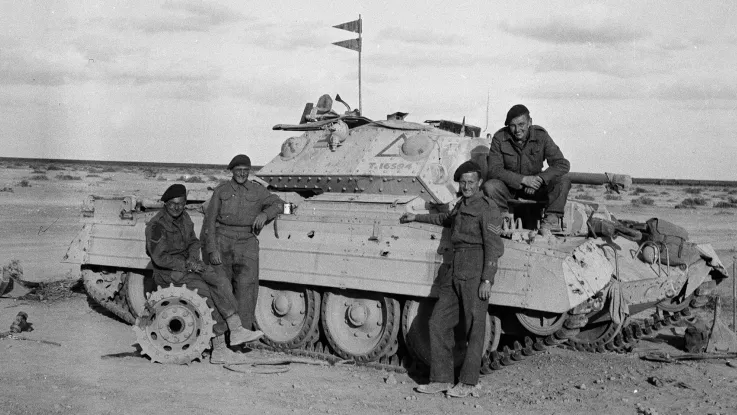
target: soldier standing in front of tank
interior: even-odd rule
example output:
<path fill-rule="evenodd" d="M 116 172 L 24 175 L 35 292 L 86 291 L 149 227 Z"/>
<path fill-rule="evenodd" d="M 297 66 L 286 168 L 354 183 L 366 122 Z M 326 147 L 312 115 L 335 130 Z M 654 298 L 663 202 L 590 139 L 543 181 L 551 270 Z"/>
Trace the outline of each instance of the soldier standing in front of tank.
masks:
<path fill-rule="evenodd" d="M 228 166 L 232 174 L 231 180 L 216 187 L 205 212 L 203 231 L 205 242 L 205 251 L 211 264 L 223 271 L 232 282 L 238 305 L 238 310 L 244 327 L 252 329 L 255 319 L 255 310 L 258 294 L 259 258 L 259 246 L 257 235 L 268 221 L 274 219 L 283 209 L 283 201 L 277 196 L 272 194 L 261 185 L 248 180 L 251 169 L 251 162 L 248 156 L 241 154 L 234 157 Z"/>
<path fill-rule="evenodd" d="M 507 199 L 522 198 L 546 202 L 546 212 L 540 226 L 540 233 L 547 236 L 559 229 L 571 183 L 567 175 L 570 169 L 570 164 L 544 128 L 533 124 L 529 111 L 524 105 L 518 104 L 513 106 L 507 113 L 505 127 L 497 131 L 493 136 L 487 161 L 487 180 L 483 186 L 484 193 L 493 200 L 505 215 L 508 211 Z M 543 171 L 543 161 L 548 163 L 548 168 Z"/>
<path fill-rule="evenodd" d="M 455 171 L 454 180 L 458 182 L 462 198 L 449 213 L 415 215 L 407 212 L 400 219 L 401 224 L 416 221 L 451 227 L 451 241 L 453 248 L 453 259 L 449 270 L 436 281 L 438 299 L 433 309 L 429 324 L 431 363 L 429 384 L 418 386 L 417 391 L 423 393 L 435 393 L 444 392 L 453 397 L 466 397 L 478 383 L 484 344 L 486 316 L 491 289 L 497 269 L 497 261 L 503 255 L 504 247 L 500 236 L 502 219 L 498 209 L 479 189 L 484 180 L 481 167 L 473 161 L 466 161 Z M 464 324 L 468 342 L 458 382 L 453 387 L 454 377 L 454 328 L 459 324 Z"/>
<path fill-rule="evenodd" d="M 232 346 L 254 341 L 264 335 L 259 331 L 253 332 L 244 328 L 237 312 L 237 304 L 230 281 L 223 275 L 218 273 L 211 267 L 205 265 L 200 259 L 200 242 L 194 232 L 194 225 L 189 215 L 185 210 L 186 202 L 186 189 L 184 185 L 174 184 L 165 191 L 161 198 L 165 206 L 147 224 L 145 232 L 147 253 L 151 259 L 153 270 L 153 278 L 156 285 L 166 287 L 172 284 L 177 287 L 186 285 L 188 289 L 197 290 L 198 294 L 206 299 L 209 308 L 214 308 L 213 315 L 215 322 L 213 329 L 215 336 L 212 341 L 211 363 L 243 363 L 244 357 L 228 349 L 225 340 L 225 332 L 230 328 L 230 342 Z"/>

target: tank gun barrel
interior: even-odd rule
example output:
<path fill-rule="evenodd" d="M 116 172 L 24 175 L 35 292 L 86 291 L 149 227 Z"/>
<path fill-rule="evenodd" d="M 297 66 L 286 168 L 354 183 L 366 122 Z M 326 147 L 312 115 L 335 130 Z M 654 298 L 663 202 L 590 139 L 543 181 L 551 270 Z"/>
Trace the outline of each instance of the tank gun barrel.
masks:
<path fill-rule="evenodd" d="M 571 172 L 567 174 L 573 184 L 598 185 L 603 184 L 616 191 L 623 190 L 628 190 L 632 184 L 632 180 L 631 176 L 623 174 L 605 173 L 593 173 Z"/>

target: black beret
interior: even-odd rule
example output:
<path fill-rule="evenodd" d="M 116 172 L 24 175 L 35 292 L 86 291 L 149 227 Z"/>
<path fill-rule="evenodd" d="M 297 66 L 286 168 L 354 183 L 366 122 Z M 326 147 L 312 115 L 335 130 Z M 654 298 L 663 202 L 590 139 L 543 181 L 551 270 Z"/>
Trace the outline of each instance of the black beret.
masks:
<path fill-rule="evenodd" d="M 475 162 L 470 160 L 461 164 L 456 170 L 454 174 L 454 182 L 458 182 L 463 174 L 473 172 L 477 172 L 480 178 L 482 175 L 481 167 Z"/>
<path fill-rule="evenodd" d="M 228 170 L 232 170 L 235 166 L 241 165 L 245 165 L 246 166 L 251 167 L 251 161 L 249 157 L 248 156 L 243 154 L 239 154 L 232 159 L 228 166 Z"/>
<path fill-rule="evenodd" d="M 517 104 L 512 107 L 508 112 L 505 121 L 505 126 L 510 124 L 513 119 L 519 116 L 524 115 L 529 115 L 529 110 L 525 106 L 521 104 Z"/>
<path fill-rule="evenodd" d="M 186 196 L 186 187 L 181 184 L 173 184 L 165 191 L 161 198 L 161 201 L 166 202 L 172 199 Z"/>

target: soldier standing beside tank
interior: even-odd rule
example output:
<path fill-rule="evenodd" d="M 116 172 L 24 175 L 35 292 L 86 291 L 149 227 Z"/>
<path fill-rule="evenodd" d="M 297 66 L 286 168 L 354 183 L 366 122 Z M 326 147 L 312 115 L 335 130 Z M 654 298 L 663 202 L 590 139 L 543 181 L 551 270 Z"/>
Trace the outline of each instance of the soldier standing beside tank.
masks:
<path fill-rule="evenodd" d="M 186 189 L 184 185 L 174 184 L 165 191 L 161 199 L 164 203 L 164 209 L 158 212 L 146 225 L 146 249 L 153 265 L 153 278 L 156 285 L 165 287 L 171 284 L 178 286 L 186 285 L 191 290 L 197 289 L 198 294 L 206 299 L 208 306 L 214 309 L 213 316 L 215 323 L 213 329 L 215 336 L 212 340 L 213 351 L 210 359 L 211 363 L 239 363 L 243 361 L 244 356 L 235 353 L 228 349 L 225 342 L 225 332 L 230 328 L 230 343 L 234 346 L 256 340 L 262 336 L 261 332 L 253 332 L 244 328 L 237 312 L 237 305 L 230 282 L 224 275 L 218 273 L 211 267 L 205 265 L 200 259 L 200 242 L 194 232 L 194 226 L 189 214 L 185 212 L 186 200 Z"/>
<path fill-rule="evenodd" d="M 272 194 L 261 185 L 248 180 L 251 168 L 251 162 L 248 156 L 241 154 L 234 157 L 228 167 L 232 174 L 231 180 L 216 187 L 206 210 L 203 225 L 206 252 L 210 263 L 223 271 L 232 282 L 238 305 L 238 311 L 245 328 L 253 328 L 255 311 L 258 294 L 259 257 L 259 246 L 257 235 L 268 221 L 274 219 L 283 209 L 283 201 L 277 196 Z"/>
<path fill-rule="evenodd" d="M 546 202 L 546 213 L 540 226 L 541 234 L 548 235 L 552 232 L 560 230 L 560 224 L 571 183 L 567 175 L 570 169 L 570 164 L 544 128 L 533 124 L 529 111 L 524 105 L 519 104 L 513 106 L 507 113 L 505 127 L 496 132 L 493 136 L 487 161 L 487 180 L 483 186 L 484 193 L 494 201 L 504 214 L 508 211 L 507 199 L 522 198 Z M 543 161 L 548 162 L 548 168 L 543 171 Z"/>
<path fill-rule="evenodd" d="M 437 277 L 438 299 L 433 309 L 429 324 L 431 362 L 430 383 L 418 387 L 417 391 L 423 393 L 447 392 L 448 397 L 466 397 L 478 383 L 484 344 L 486 316 L 491 289 L 497 269 L 497 261 L 503 255 L 504 247 L 501 238 L 501 218 L 498 208 L 479 190 L 484 178 L 480 166 L 472 161 L 466 161 L 455 171 L 454 180 L 458 182 L 462 198 L 449 213 L 418 215 L 407 213 L 400 218 L 401 223 L 416 221 L 451 227 L 451 241 L 453 248 L 453 259 L 447 274 Z M 454 329 L 459 324 L 464 324 L 468 343 L 457 385 L 453 386 L 454 378 L 454 359 L 453 355 Z"/>

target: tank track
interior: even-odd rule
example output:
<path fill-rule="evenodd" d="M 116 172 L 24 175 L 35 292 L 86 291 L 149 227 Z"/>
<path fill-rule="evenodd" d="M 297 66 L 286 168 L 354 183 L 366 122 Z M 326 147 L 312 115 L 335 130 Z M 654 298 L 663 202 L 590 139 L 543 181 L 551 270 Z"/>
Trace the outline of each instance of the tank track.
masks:
<path fill-rule="evenodd" d="M 574 349 L 580 351 L 585 351 L 595 353 L 611 352 L 620 353 L 627 353 L 631 351 L 641 338 L 646 337 L 663 328 L 675 325 L 684 319 L 692 316 L 692 310 L 702 307 L 708 303 L 709 299 L 709 295 L 702 295 L 698 289 L 694 292 L 694 296 L 690 301 L 688 306 L 682 310 L 673 312 L 666 311 L 662 311 L 662 315 L 656 312 L 652 316 L 641 321 L 629 321 L 625 323 L 620 331 L 602 344 L 578 345 Z"/>
<path fill-rule="evenodd" d="M 573 314 L 569 312 L 562 328 L 550 335 L 546 336 L 525 336 L 522 341 L 518 340 L 513 341 L 511 347 L 507 344 L 498 350 L 491 351 L 482 358 L 481 374 L 488 374 L 495 370 L 500 370 L 507 366 L 510 366 L 516 363 L 545 350 L 549 347 L 563 344 L 569 339 L 577 335 L 581 328 L 585 326 L 588 320 L 585 314 Z"/>
<path fill-rule="evenodd" d="M 135 324 L 135 318 L 131 312 L 123 288 L 122 272 L 104 274 L 99 270 L 88 268 L 82 270 L 83 283 L 88 294 L 91 298 L 106 310 L 112 313 L 125 322 L 132 325 Z"/>
<path fill-rule="evenodd" d="M 411 359 L 401 357 L 397 354 L 381 357 L 378 361 L 366 362 L 351 360 L 344 360 L 332 353 L 328 345 L 319 340 L 318 342 L 306 344 L 299 348 L 291 349 L 276 348 L 261 342 L 249 345 L 250 348 L 261 350 L 266 350 L 293 356 L 310 358 L 325 361 L 332 365 L 347 364 L 379 370 L 397 373 L 407 373 L 406 365 Z"/>

